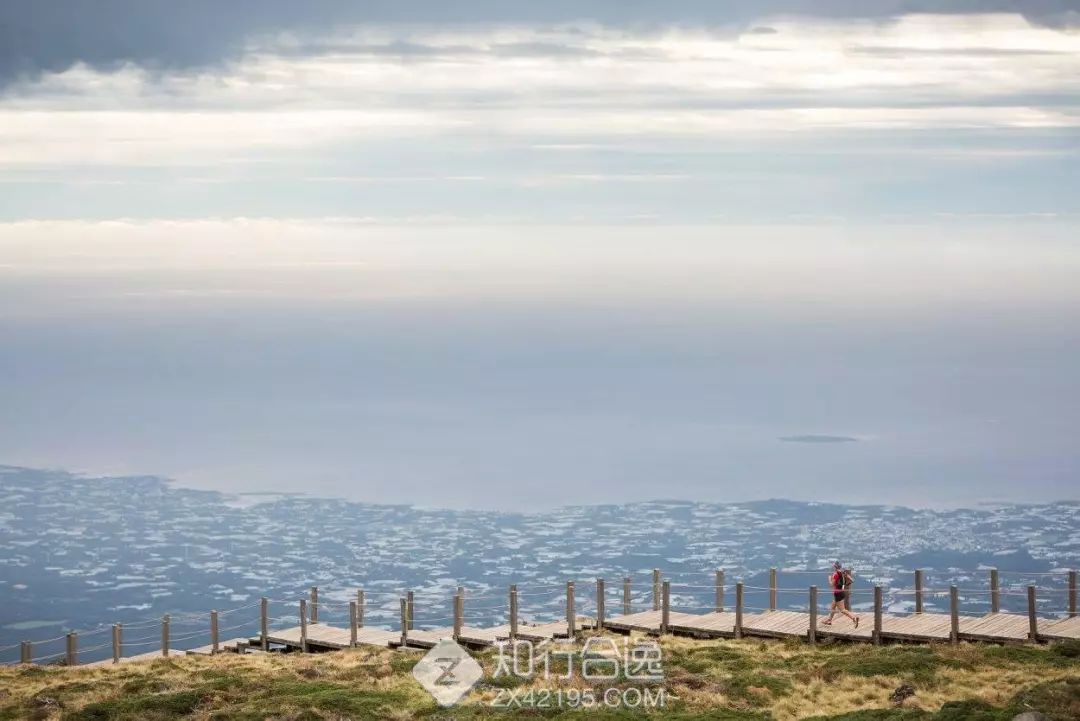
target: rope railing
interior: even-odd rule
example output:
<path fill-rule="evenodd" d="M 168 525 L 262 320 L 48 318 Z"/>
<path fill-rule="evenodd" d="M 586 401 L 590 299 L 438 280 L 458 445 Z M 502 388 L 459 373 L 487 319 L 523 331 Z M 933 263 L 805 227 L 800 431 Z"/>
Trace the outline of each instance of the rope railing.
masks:
<path fill-rule="evenodd" d="M 491 606 L 470 606 L 471 609 L 475 611 L 492 610 L 500 609 L 508 607 L 508 603 L 504 603 Z"/>
<path fill-rule="evenodd" d="M 706 605 L 688 605 L 680 603 L 678 604 L 674 603 L 669 607 L 673 610 L 676 610 L 684 612 L 695 611 L 710 611 L 714 610 L 712 606 Z"/>
<path fill-rule="evenodd" d="M 131 647 L 142 647 L 154 645 L 155 646 L 160 646 L 160 639 L 152 641 L 148 641 L 140 643 L 132 642 L 125 641 L 123 645 L 124 649 Z"/>
<path fill-rule="evenodd" d="M 1012 575 L 1016 575 L 1028 577 L 1033 577 L 1038 576 L 1042 577 L 1051 576 L 1065 576 L 1076 572 L 1071 570 L 1063 570 L 1044 572 L 1035 572 L 1006 570 L 998 570 L 998 574 Z M 990 569 L 982 569 L 986 571 Z"/>
<path fill-rule="evenodd" d="M 553 592 L 549 591 L 548 592 L 528 593 L 523 593 L 519 591 L 518 596 L 521 597 L 551 596 Z"/>
<path fill-rule="evenodd" d="M 39 640 L 35 640 L 32 642 L 36 645 L 45 645 L 47 644 L 65 640 L 68 634 L 65 634 L 60 636 L 47 639 Z"/>

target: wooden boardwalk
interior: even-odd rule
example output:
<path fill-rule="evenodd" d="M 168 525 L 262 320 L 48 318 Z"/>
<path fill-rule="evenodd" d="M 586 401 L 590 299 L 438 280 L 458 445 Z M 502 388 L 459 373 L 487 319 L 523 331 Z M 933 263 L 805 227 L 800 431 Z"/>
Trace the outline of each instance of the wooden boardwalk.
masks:
<path fill-rule="evenodd" d="M 665 632 L 702 638 L 748 637 L 865 642 L 955 642 L 1026 643 L 1080 639 L 1077 571 L 1067 571 L 1067 600 L 1063 614 L 1053 618 L 1037 616 L 1047 605 L 1036 584 L 1027 585 L 1027 613 L 1000 613 L 1000 594 L 1023 595 L 1000 586 L 998 570 L 991 569 L 987 591 L 964 589 L 963 594 L 989 594 L 990 614 L 961 616 L 961 590 L 955 584 L 947 590 L 925 588 L 923 571 L 916 569 L 912 597 L 915 613 L 884 613 L 895 601 L 885 602 L 882 586 L 873 588 L 873 610 L 861 610 L 858 625 L 841 613 L 826 625 L 827 612 L 815 585 L 808 588 L 809 603 L 819 609 L 812 629 L 811 613 L 777 608 L 777 593 L 798 591 L 778 584 L 778 569 L 770 569 L 769 587 L 758 587 L 735 583 L 735 607 L 725 606 L 724 571 L 715 571 L 715 585 L 679 584 L 690 589 L 715 588 L 715 607 L 726 610 L 701 613 L 679 612 L 672 603 L 672 582 L 662 579 L 659 568 L 652 571 L 652 609 L 606 617 L 601 625 L 605 631 L 659 635 Z M 298 625 L 270 631 L 269 598 L 222 613 L 231 613 L 258 605 L 261 633 L 255 637 L 228 639 L 217 644 L 217 653 L 261 653 L 263 648 L 292 651 L 329 651 L 362 645 L 414 651 L 433 648 L 442 640 L 455 638 L 463 645 L 475 648 L 491 647 L 511 638 L 511 623 L 486 627 L 464 626 L 464 589 L 459 586 L 454 597 L 454 626 L 426 629 L 410 629 L 403 640 L 401 631 L 363 627 L 364 591 L 358 588 L 356 601 L 350 601 L 346 628 L 319 622 L 318 587 L 311 587 L 310 600 L 299 599 Z M 575 606 L 575 581 L 567 581 L 565 610 L 571 620 L 515 624 L 517 639 L 544 644 L 598 628 L 596 619 L 576 614 L 591 602 L 601 615 L 611 599 L 602 579 L 595 579 L 595 600 L 583 594 L 584 606 Z M 78 665 L 78 632 L 68 632 L 65 651 L 45 658 L 63 657 L 67 665 Z M 414 594 L 409 592 L 399 598 L 400 628 L 412 625 Z M 949 613 L 922 611 L 925 594 L 949 598 Z M 517 585 L 509 587 L 508 604 L 486 608 L 508 608 L 510 620 L 521 620 Z M 769 610 L 746 606 L 745 591 L 758 594 L 769 593 Z M 214 654 L 213 644 L 185 650 L 170 649 L 169 656 Z M 164 658 L 158 650 L 120 658 L 120 664 Z M 113 625 L 113 655 L 122 656 L 123 649 L 121 624 Z M 621 608 L 632 609 L 631 579 L 624 578 Z M 171 647 L 170 616 L 162 616 L 162 647 Z M 33 643 L 20 643 L 20 663 L 33 663 Z M 218 639 L 218 611 L 209 612 L 210 639 Z M 113 664 L 112 658 L 84 665 L 101 666 Z M 324 608 L 341 611 L 341 605 L 323 603 Z M 892 594 L 909 593 L 906 589 L 894 589 Z M 230 626 L 236 630 L 251 622 Z"/>
<path fill-rule="evenodd" d="M 637 631 L 647 633 L 655 633 L 659 631 L 662 619 L 662 612 L 658 610 L 652 610 L 607 618 L 604 622 L 604 627 L 609 630 L 624 632 Z"/>
<path fill-rule="evenodd" d="M 482 628 L 465 626 L 461 628 L 458 638 L 459 643 L 466 646 L 480 648 L 494 645 L 498 641 L 508 639 L 510 635 L 509 624 L 491 628 Z M 407 638 L 407 646 L 423 649 L 434 647 L 440 641 L 444 639 L 453 638 L 454 632 L 452 627 L 430 630 L 409 630 Z M 400 632 L 398 638 L 390 645 L 394 647 L 400 647 Z"/>
<path fill-rule="evenodd" d="M 518 638 L 536 643 L 549 641 L 569 637 L 568 624 L 564 619 L 556 622 L 537 624 L 518 625 Z M 577 630 L 583 630 L 594 626 L 595 621 L 589 617 L 578 616 L 575 621 Z"/>
<path fill-rule="evenodd" d="M 962 616 L 958 618 L 958 640 L 998 643 L 1021 643 L 1030 641 L 1029 618 L 1022 614 L 992 613 L 980 617 Z M 882 614 L 881 639 L 915 642 L 946 642 L 951 640 L 951 618 L 948 614 L 920 613 L 903 616 Z M 775 610 L 743 616 L 742 635 L 750 637 L 777 638 L 809 638 L 810 614 L 796 611 Z M 670 611 L 668 629 L 670 633 L 701 638 L 731 638 L 736 636 L 736 614 L 730 611 L 695 614 Z M 873 640 L 874 614 L 861 613 L 858 628 L 845 616 L 837 615 L 829 626 L 819 616 L 817 638 L 867 642 Z M 320 623 L 309 623 L 306 630 L 308 650 L 339 650 L 351 647 L 351 636 L 348 629 Z M 640 632 L 655 635 L 661 634 L 662 612 L 652 610 L 605 619 L 605 630 L 621 632 Z M 1080 616 L 1059 619 L 1037 618 L 1038 641 L 1080 640 Z M 505 624 L 490 628 L 462 627 L 458 642 L 471 647 L 487 647 L 510 638 L 510 626 Z M 518 625 L 518 638 L 536 643 L 568 637 L 567 622 L 558 621 L 550 623 Z M 409 630 L 405 650 L 431 649 L 441 640 L 453 638 L 453 627 L 430 630 Z M 401 632 L 361 627 L 357 631 L 357 644 L 401 649 Z M 270 644 L 301 651 L 301 626 L 269 631 L 266 641 Z M 261 637 L 237 638 L 219 642 L 219 653 L 261 652 Z M 151 652 L 122 657 L 119 663 L 151 661 L 164 658 L 160 649 Z M 170 649 L 170 657 L 190 655 L 211 655 L 212 647 L 208 645 L 188 650 Z M 595 619 L 580 617 L 576 621 L 578 630 L 595 629 Z M 89 667 L 114 666 L 112 658 L 81 665 Z"/>
<path fill-rule="evenodd" d="M 952 626 L 949 614 L 921 613 L 903 616 L 882 614 L 881 639 L 919 642 L 950 641 Z M 996 613 L 979 617 L 959 616 L 959 638 L 965 640 L 1005 643 L 1029 641 L 1029 621 L 1027 615 Z M 743 616 L 742 632 L 744 636 L 775 638 L 808 638 L 811 616 L 805 612 L 777 610 Z M 691 614 L 671 611 L 669 615 L 669 629 L 672 633 L 703 638 L 730 638 L 735 636 L 736 614 L 728 611 L 699 614 Z M 858 627 L 844 615 L 837 615 L 830 626 L 824 623 L 825 616 L 818 616 L 817 637 L 869 642 L 873 639 L 874 623 L 873 613 L 861 613 Z M 662 611 L 645 611 L 604 620 L 605 629 L 623 632 L 659 633 L 662 620 Z M 1080 616 L 1074 618 L 1037 620 L 1039 640 L 1060 640 L 1080 638 Z"/>
<path fill-rule="evenodd" d="M 453 637 L 453 627 L 425 630 L 415 629 L 408 631 L 405 647 L 417 649 L 429 649 L 435 647 L 441 640 Z M 393 640 L 388 644 L 392 648 L 402 648 L 401 637 L 400 632 L 395 632 Z"/>
<path fill-rule="evenodd" d="M 330 650 L 350 648 L 350 630 L 320 623 L 308 623 L 307 628 L 307 642 L 309 649 Z M 458 641 L 466 646 L 479 647 L 491 646 L 510 637 L 510 626 L 506 624 L 490 628 L 462 627 Z M 518 638 L 536 643 L 568 637 L 568 629 L 566 620 L 542 624 L 520 624 L 518 628 Z M 453 638 L 454 632 L 452 626 L 429 630 L 413 629 L 408 632 L 404 649 L 431 649 L 442 640 Z M 401 641 L 401 632 L 362 627 L 357 629 L 357 644 L 377 646 L 387 648 L 403 648 Z M 299 650 L 301 646 L 301 626 L 270 631 L 267 638 L 269 643 Z M 594 623 L 592 619 L 580 616 L 577 620 L 577 629 L 587 629 Z M 254 646 L 260 646 L 261 638 L 250 639 Z M 208 647 L 204 647 L 198 651 L 208 651 Z"/>
<path fill-rule="evenodd" d="M 870 641 L 873 637 L 873 614 L 862 613 L 857 615 L 860 621 L 856 627 L 856 623 L 841 614 L 834 617 L 832 624 L 826 625 L 823 619 L 819 618 L 817 630 L 818 637 L 825 638 L 834 638 L 853 641 Z M 883 625 L 894 619 L 890 616 L 883 616 Z M 806 625 L 809 630 L 809 618 Z"/>
<path fill-rule="evenodd" d="M 496 642 L 510 638 L 510 628 L 509 623 L 492 628 L 487 628 L 463 627 L 459 635 L 458 642 L 464 645 L 471 646 L 480 647 L 493 646 Z M 526 625 L 521 628 L 528 628 Z"/>
<path fill-rule="evenodd" d="M 776 610 L 743 617 L 743 635 L 777 638 L 804 637 L 808 635 L 810 624 L 809 614 L 794 611 Z M 732 625 L 734 625 L 734 614 L 732 614 Z"/>
<path fill-rule="evenodd" d="M 925 642 L 946 641 L 950 640 L 951 628 L 951 618 L 948 614 L 926 613 L 914 613 L 909 615 L 897 616 L 890 616 L 887 621 L 883 622 L 882 631 L 882 638 L 903 641 Z M 868 614 L 863 614 L 863 623 L 868 621 L 872 627 L 873 621 L 872 617 L 867 619 Z M 963 622 L 965 618 L 961 617 L 959 621 Z"/>
<path fill-rule="evenodd" d="M 319 623 L 308 623 L 307 628 L 307 642 L 309 647 L 325 649 L 341 649 L 351 647 L 351 638 L 349 630 Z M 400 640 L 400 632 L 363 627 L 358 629 L 357 640 L 358 645 L 371 645 L 387 648 Z M 269 631 L 267 637 L 268 642 L 292 648 L 301 648 L 301 626 Z"/>
<path fill-rule="evenodd" d="M 1059 640 L 1080 639 L 1080 616 L 1062 619 L 1055 621 L 1051 621 L 1044 626 L 1041 622 L 1039 628 L 1039 632 L 1040 638 L 1044 638 L 1050 640 Z"/>
<path fill-rule="evenodd" d="M 959 638 L 968 640 L 998 642 L 1022 642 L 1030 640 L 1029 618 L 1025 615 L 1002 613 L 992 613 L 979 618 L 971 618 L 961 617 L 959 625 Z M 1050 625 L 1050 621 L 1043 620 L 1043 625 Z"/>
<path fill-rule="evenodd" d="M 713 612 L 704 614 L 679 614 L 679 619 L 670 621 L 669 628 L 674 633 L 692 636 L 699 638 L 730 638 L 736 636 L 734 631 L 736 614 L 732 612 Z"/>

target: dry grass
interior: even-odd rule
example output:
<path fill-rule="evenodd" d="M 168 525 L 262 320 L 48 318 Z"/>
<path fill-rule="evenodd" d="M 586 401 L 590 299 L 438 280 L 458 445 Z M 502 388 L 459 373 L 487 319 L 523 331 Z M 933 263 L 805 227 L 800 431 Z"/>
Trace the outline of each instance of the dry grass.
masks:
<path fill-rule="evenodd" d="M 670 637 L 663 640 L 666 691 L 669 695 L 665 717 L 725 719 L 880 718 L 1009 720 L 1015 713 L 1033 708 L 1061 720 L 1080 718 L 1080 648 L 1073 646 L 1040 647 L 948 646 L 885 646 L 834 644 L 812 648 L 798 642 L 694 640 Z M 0 719 L 249 719 L 386 719 L 556 716 L 555 712 L 495 711 L 488 706 L 502 687 L 513 688 L 519 695 L 529 689 L 590 688 L 584 681 L 492 679 L 496 655 L 491 650 L 479 656 L 487 675 L 463 704 L 449 712 L 440 710 L 407 672 L 420 656 L 373 649 L 324 654 L 187 657 L 101 668 L 0 668 Z M 557 717 L 630 718 L 644 716 L 644 711 L 565 712 Z M 912 684 L 916 693 L 898 710 L 888 697 L 901 684 Z M 631 681 L 602 683 L 628 687 Z"/>

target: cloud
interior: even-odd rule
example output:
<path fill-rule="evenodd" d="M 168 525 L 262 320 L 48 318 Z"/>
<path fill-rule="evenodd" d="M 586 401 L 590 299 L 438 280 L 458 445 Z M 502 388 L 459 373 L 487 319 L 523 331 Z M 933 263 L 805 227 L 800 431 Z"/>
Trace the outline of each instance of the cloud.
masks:
<path fill-rule="evenodd" d="M 0 108 L 0 152 L 11 165 L 104 164 L 159 164 L 186 165 L 212 160 L 216 163 L 249 160 L 271 150 L 286 152 L 291 148 L 313 147 L 348 138 L 414 136 L 459 125 L 464 122 L 415 109 L 378 108 L 374 109 L 308 109 L 296 111 L 178 111 L 156 110 L 22 111 L 6 112 Z"/>
<path fill-rule="evenodd" d="M 405 137 L 527 138 L 572 144 L 621 137 L 714 137 L 845 130 L 1038 129 L 1080 127 L 1080 36 L 1031 25 L 1018 15 L 941 17 L 910 15 L 885 25 L 852 20 L 775 20 L 769 33 L 735 34 L 703 28 L 619 29 L 591 24 L 568 26 L 502 25 L 464 28 L 371 26 L 318 36 L 267 36 L 228 65 L 205 71 L 153 70 L 131 64 L 106 71 L 85 63 L 12 85 L 0 102 L 0 151 L 10 165 L 135 164 L 265 161 L 268 149 L 279 156 L 298 148 L 372 144 Z"/>
<path fill-rule="evenodd" d="M 0 218 L 42 217 L 360 216 L 385 217 L 540 217 L 547 222 L 711 222 L 717 215 L 775 222 L 779 219 L 955 213 L 1077 213 L 1061 159 L 1075 155 L 1080 124 L 1080 36 L 1030 23 L 1018 14 L 976 15 L 906 15 L 883 22 L 847 17 L 773 17 L 763 22 L 723 25 L 559 23 L 370 24 L 321 30 L 310 25 L 248 38 L 230 61 L 202 66 L 84 63 L 19 79 L 0 93 L 0 183 L 5 184 Z"/>
<path fill-rule="evenodd" d="M 778 439 L 783 442 L 818 444 L 829 444 L 853 442 L 858 442 L 860 439 L 851 436 L 831 435 L 808 434 L 806 435 L 785 436 Z"/>
<path fill-rule="evenodd" d="M 204 68 L 235 60 L 253 37 L 283 33 L 326 33 L 345 26 L 383 24 L 469 25 L 498 23 L 545 24 L 576 22 L 585 19 L 616 27 L 634 28 L 679 25 L 755 27 L 759 18 L 793 15 L 830 18 L 887 19 L 906 13 L 969 13 L 1014 12 L 1020 8 L 1031 22 L 1058 26 L 1080 24 L 1074 3 L 1067 0 L 1042 0 L 1018 3 L 1014 0 L 738 0 L 720 3 L 704 0 L 675 0 L 663 3 L 629 3 L 622 0 L 547 0 L 476 0 L 454 4 L 437 0 L 403 3 L 379 1 L 351 2 L 344 0 L 233 0 L 227 4 L 210 0 L 104 0 L 92 3 L 53 3 L 18 0 L 0 3 L 0 85 L 22 75 L 62 71 L 80 62 L 106 71 L 130 61 L 148 67 L 171 69 Z"/>

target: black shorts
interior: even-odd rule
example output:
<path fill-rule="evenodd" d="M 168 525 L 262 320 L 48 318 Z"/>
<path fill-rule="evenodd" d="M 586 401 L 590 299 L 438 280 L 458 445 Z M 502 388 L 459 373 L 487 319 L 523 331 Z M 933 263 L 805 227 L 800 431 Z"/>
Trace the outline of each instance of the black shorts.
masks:
<path fill-rule="evenodd" d="M 845 591 L 839 590 L 841 591 L 834 591 L 833 593 L 834 597 L 834 601 L 841 602 L 845 600 L 846 595 Z"/>

